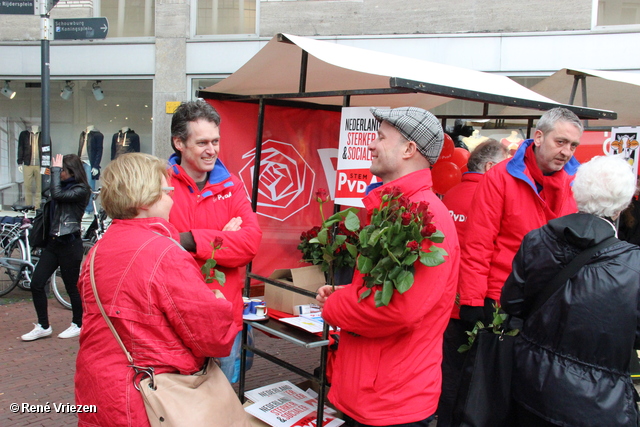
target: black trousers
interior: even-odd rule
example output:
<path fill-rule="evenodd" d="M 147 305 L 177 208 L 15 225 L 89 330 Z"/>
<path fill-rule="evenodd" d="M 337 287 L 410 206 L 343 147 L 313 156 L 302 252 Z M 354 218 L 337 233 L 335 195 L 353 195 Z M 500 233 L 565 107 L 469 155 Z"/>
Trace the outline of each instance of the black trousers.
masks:
<path fill-rule="evenodd" d="M 409 423 L 408 423 L 390 425 L 382 427 L 429 427 L 430 423 L 435 420 L 435 414 L 423 420 Z M 350 427 L 375 427 L 368 425 L 359 423 L 351 418 L 344 414 L 345 426 Z"/>
<path fill-rule="evenodd" d="M 82 239 L 78 236 L 63 236 L 59 238 L 50 237 L 47 246 L 42 253 L 33 275 L 31 283 L 31 289 L 34 305 L 40 325 L 45 329 L 49 327 L 47 298 L 45 290 L 46 283 L 59 266 L 61 270 L 61 276 L 72 305 L 72 322 L 81 327 L 82 323 L 82 305 L 77 286 L 83 255 Z"/>
<path fill-rule="evenodd" d="M 515 413 L 517 426 L 520 427 L 557 427 L 560 425 L 551 423 L 545 420 L 516 403 Z"/>
<path fill-rule="evenodd" d="M 438 415 L 438 427 L 449 427 L 453 421 L 453 412 L 456 399 L 461 378 L 461 373 L 467 353 L 461 353 L 457 351 L 460 346 L 468 343 L 468 336 L 465 331 L 473 329 L 473 325 L 462 320 L 451 318 L 444 333 L 443 344 L 442 379 L 442 389 L 436 414 Z"/>

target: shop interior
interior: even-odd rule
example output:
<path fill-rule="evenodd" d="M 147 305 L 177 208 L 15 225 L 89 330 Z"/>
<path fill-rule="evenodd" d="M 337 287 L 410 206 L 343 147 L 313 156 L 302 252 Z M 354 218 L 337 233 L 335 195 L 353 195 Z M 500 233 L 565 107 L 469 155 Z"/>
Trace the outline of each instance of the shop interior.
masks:
<path fill-rule="evenodd" d="M 104 168 L 123 144 L 122 131 L 126 129 L 130 138 L 133 131 L 139 138 L 139 151 L 148 153 L 152 153 L 152 121 L 153 79 L 81 80 L 52 80 L 50 84 L 50 120 L 51 154 L 59 154 L 79 153 L 81 135 L 88 130 L 99 131 L 103 136 L 103 153 L 100 165 Z M 23 176 L 18 168 L 17 159 L 18 140 L 21 133 L 25 131 L 38 131 L 41 124 L 41 80 L 15 80 L 0 82 L 4 96 L 0 96 L 0 205 L 9 206 L 23 198 Z"/>

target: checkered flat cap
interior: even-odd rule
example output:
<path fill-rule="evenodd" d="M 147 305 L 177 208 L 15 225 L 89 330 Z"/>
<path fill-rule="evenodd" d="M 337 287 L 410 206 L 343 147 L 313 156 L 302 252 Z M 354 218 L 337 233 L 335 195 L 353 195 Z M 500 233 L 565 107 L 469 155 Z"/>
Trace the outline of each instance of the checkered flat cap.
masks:
<path fill-rule="evenodd" d="M 371 108 L 370 110 L 374 117 L 379 121 L 387 121 L 392 125 L 408 140 L 415 142 L 420 153 L 434 166 L 442 150 L 444 142 L 444 135 L 443 130 L 437 118 L 431 113 L 423 109 L 414 107 L 401 107 L 392 109 Z"/>

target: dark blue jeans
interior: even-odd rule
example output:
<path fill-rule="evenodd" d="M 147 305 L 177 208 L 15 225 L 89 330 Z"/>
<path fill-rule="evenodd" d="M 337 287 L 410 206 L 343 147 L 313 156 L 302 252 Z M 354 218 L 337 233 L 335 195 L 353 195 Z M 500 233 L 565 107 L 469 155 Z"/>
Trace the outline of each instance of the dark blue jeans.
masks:
<path fill-rule="evenodd" d="M 61 275 L 72 305 L 72 322 L 81 327 L 82 323 L 82 305 L 77 286 L 83 255 L 83 249 L 82 240 L 79 234 L 76 236 L 62 236 L 58 238 L 50 236 L 47 246 L 42 253 L 33 275 L 31 283 L 31 289 L 34 305 L 40 325 L 45 329 L 49 328 L 47 299 L 45 288 L 47 281 L 60 265 Z"/>

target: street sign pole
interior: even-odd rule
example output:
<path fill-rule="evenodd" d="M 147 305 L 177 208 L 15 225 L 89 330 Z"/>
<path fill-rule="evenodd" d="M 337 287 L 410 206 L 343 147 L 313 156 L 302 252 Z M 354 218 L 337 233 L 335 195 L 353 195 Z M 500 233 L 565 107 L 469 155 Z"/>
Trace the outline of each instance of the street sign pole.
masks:
<path fill-rule="evenodd" d="M 46 155 L 43 149 L 43 160 L 46 160 L 45 156 L 48 156 L 48 167 L 50 171 L 53 152 L 53 146 L 50 136 L 50 41 L 53 37 L 51 25 L 51 20 L 49 16 L 49 11 L 52 6 L 51 1 L 43 0 L 39 0 L 41 21 L 41 96 L 42 100 L 41 105 L 42 108 L 41 113 L 41 142 L 42 147 L 49 146 L 49 151 Z M 42 176 L 42 186 L 43 192 L 50 187 L 51 174 Z"/>

